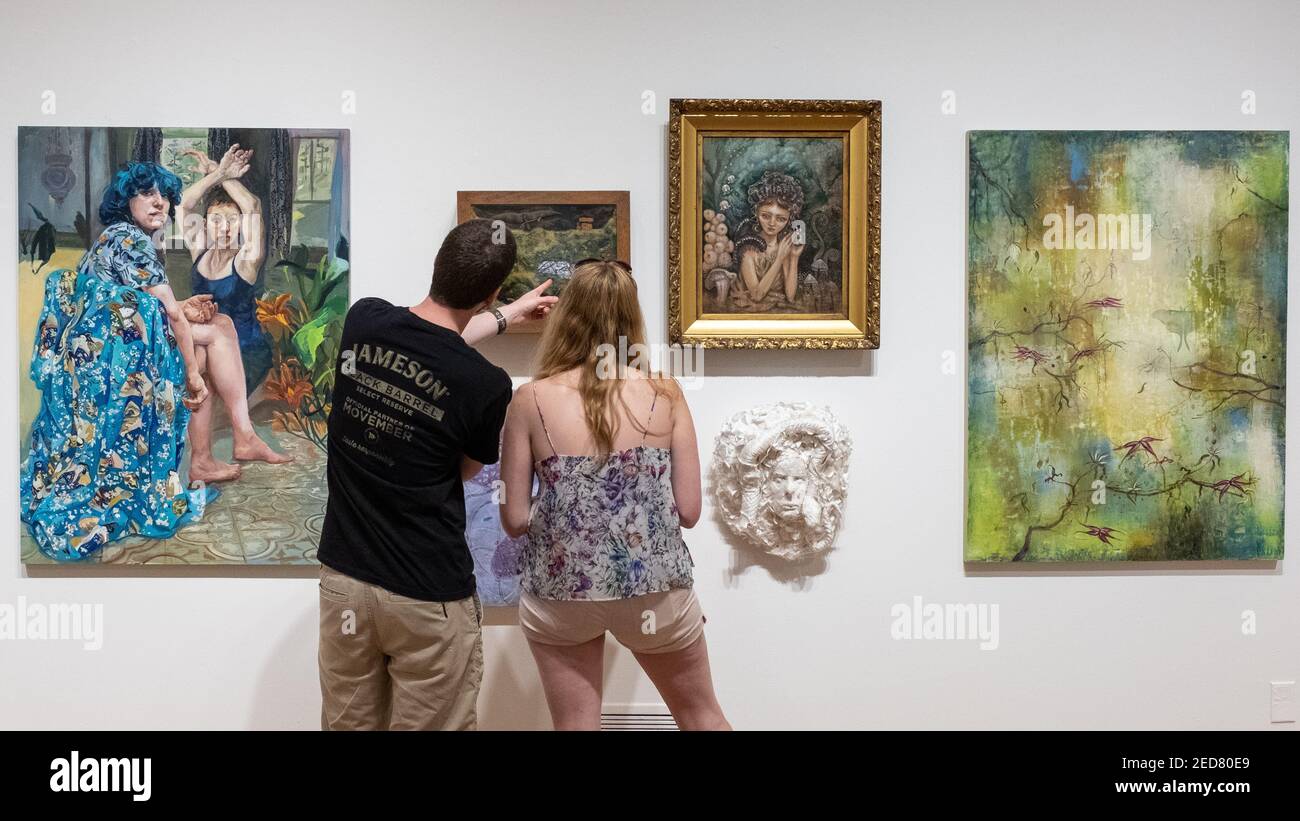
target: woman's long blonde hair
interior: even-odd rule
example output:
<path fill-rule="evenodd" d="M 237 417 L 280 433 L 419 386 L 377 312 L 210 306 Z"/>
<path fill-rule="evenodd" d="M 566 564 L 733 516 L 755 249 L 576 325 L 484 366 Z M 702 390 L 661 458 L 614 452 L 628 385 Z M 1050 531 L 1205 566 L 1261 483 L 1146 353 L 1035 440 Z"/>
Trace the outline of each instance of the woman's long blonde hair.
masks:
<path fill-rule="evenodd" d="M 615 398 L 622 402 L 621 389 L 625 375 L 624 366 L 632 367 L 639 364 L 657 395 L 673 395 L 675 382 L 651 371 L 644 355 L 636 358 L 634 345 L 645 346 L 645 328 L 635 282 L 629 270 L 621 263 L 602 260 L 579 264 L 547 319 L 534 369 L 534 381 L 575 369 L 580 371 L 578 387 L 587 425 L 601 454 L 611 453 L 619 422 L 614 409 Z M 629 414 L 638 430 L 644 431 L 636 417 Z M 624 356 L 637 359 L 633 366 L 622 360 Z"/>

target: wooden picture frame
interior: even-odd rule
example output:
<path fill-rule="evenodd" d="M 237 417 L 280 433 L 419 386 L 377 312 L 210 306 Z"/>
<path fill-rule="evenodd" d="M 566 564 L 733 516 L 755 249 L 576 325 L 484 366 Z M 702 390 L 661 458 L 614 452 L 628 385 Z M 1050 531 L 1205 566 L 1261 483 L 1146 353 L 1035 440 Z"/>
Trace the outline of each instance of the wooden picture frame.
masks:
<path fill-rule="evenodd" d="M 539 284 L 549 276 L 558 280 L 549 293 L 558 293 L 562 288 L 563 263 L 571 264 L 586 257 L 617 259 L 630 263 L 630 193 L 625 190 L 565 191 L 457 191 L 457 223 L 476 218 L 503 219 L 511 228 L 519 248 L 519 261 L 502 289 L 503 303 L 519 295 L 511 291 Z M 545 320 L 527 322 L 509 328 L 507 333 L 540 333 Z M 534 263 L 537 256 L 545 257 L 542 263 L 556 263 L 549 272 Z M 579 235 L 589 229 L 594 232 L 590 239 Z M 562 230 L 567 236 L 558 239 L 552 235 Z M 591 212 L 583 215 L 583 206 Z"/>

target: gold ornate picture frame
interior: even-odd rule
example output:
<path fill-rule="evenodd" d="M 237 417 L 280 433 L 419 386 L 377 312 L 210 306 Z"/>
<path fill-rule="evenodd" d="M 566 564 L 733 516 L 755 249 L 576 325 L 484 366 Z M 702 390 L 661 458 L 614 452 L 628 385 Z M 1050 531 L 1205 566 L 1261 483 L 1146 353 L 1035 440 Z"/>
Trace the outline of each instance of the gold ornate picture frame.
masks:
<path fill-rule="evenodd" d="M 712 348 L 874 349 L 879 347 L 881 105 L 879 101 L 801 100 L 672 99 L 669 117 L 668 219 L 669 341 Z"/>

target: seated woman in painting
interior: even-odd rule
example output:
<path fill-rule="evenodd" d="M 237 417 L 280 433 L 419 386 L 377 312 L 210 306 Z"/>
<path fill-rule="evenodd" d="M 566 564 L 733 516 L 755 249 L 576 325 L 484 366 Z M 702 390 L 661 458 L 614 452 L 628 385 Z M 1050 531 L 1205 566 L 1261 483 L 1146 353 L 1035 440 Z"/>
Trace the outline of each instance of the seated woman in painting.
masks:
<path fill-rule="evenodd" d="M 803 310 L 797 302 L 799 259 L 806 246 L 790 224 L 801 217 L 804 200 L 803 189 L 793 176 L 774 170 L 764 171 L 760 180 L 748 188 L 747 199 L 751 207 L 751 215 L 740 224 L 734 237 L 735 252 L 739 262 L 739 278 L 732 290 L 731 309 L 738 312 L 793 311 Z"/>
<path fill-rule="evenodd" d="M 207 396 L 194 326 L 211 320 L 215 310 L 208 295 L 177 302 L 150 236 L 162 230 L 180 200 L 181 179 L 155 163 L 132 163 L 118 172 L 104 194 L 98 216 L 106 227 L 74 270 L 60 269 L 48 273 L 29 375 L 42 394 L 40 411 L 34 421 L 20 479 L 20 515 L 43 553 L 58 560 L 82 560 L 108 543 L 132 534 L 165 539 L 201 515 L 208 497 L 204 489 L 186 490 L 179 473 L 190 412 L 202 406 Z"/>
<path fill-rule="evenodd" d="M 198 354 L 215 389 L 229 411 L 232 427 L 234 459 L 283 463 L 293 458 L 276 452 L 259 437 L 250 418 L 248 396 L 270 368 L 272 355 L 267 338 L 256 318 L 254 288 L 265 253 L 260 200 L 239 181 L 249 170 L 252 150 L 241 150 L 237 143 L 229 148 L 218 165 L 200 151 L 190 151 L 204 177 L 184 190 L 179 208 L 185 241 L 192 259 L 191 280 L 193 294 L 210 294 L 219 312 L 210 323 L 196 329 L 196 339 L 203 344 Z M 217 460 L 213 455 L 211 435 L 213 408 L 210 402 L 194 413 L 190 426 L 190 441 L 193 448 L 190 480 L 210 482 L 236 480 L 241 474 L 241 466 Z M 186 215 L 195 213 L 200 203 L 205 206 L 205 220 L 186 219 Z"/>

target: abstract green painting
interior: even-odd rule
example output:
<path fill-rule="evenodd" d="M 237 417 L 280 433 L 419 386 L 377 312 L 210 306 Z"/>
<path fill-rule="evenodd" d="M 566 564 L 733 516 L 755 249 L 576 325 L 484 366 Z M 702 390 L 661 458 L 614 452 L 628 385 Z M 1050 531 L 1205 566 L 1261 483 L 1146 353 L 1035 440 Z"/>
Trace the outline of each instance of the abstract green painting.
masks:
<path fill-rule="evenodd" d="M 1289 133 L 1285 132 L 1021 132 L 970 132 L 968 211 L 968 402 L 966 562 L 1151 561 L 1281 559 L 1283 535 Z"/>

